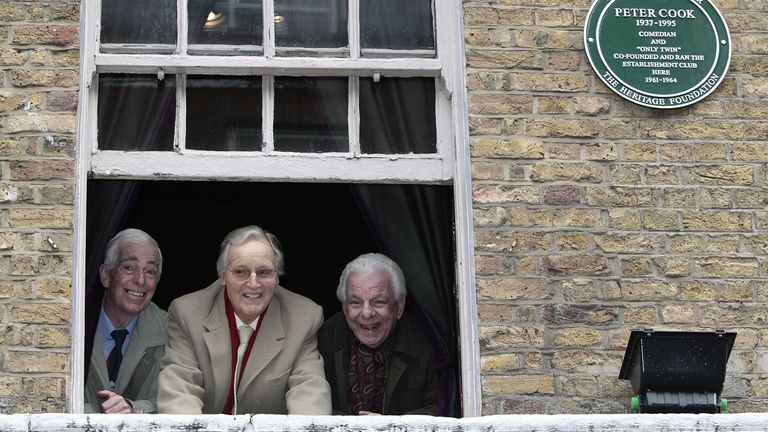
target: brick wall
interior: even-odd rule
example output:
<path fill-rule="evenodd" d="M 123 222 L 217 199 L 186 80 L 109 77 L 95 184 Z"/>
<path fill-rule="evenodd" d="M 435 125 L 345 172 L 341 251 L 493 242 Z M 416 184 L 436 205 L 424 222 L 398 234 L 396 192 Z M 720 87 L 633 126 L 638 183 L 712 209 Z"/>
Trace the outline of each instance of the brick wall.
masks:
<path fill-rule="evenodd" d="M 0 413 L 25 412 L 63 412 L 67 410 L 70 363 L 70 322 L 75 136 L 79 50 L 79 3 L 75 1 L 29 1 L 1 0 L 0 5 Z"/>
<path fill-rule="evenodd" d="M 719 328 L 738 332 L 724 391 L 734 412 L 768 411 L 768 336 L 767 279 L 768 223 L 766 179 L 768 154 L 768 51 L 768 3 L 733 0 L 715 1 L 731 30 L 734 51 L 729 74 L 713 95 L 693 106 L 663 112 L 630 104 L 607 89 L 592 71 L 583 48 L 583 28 L 590 0 L 465 0 L 464 4 L 467 75 L 472 156 L 479 326 L 482 366 L 483 414 L 520 413 L 620 413 L 628 410 L 630 390 L 627 382 L 616 380 L 630 329 L 642 328 L 695 331 Z"/>
<path fill-rule="evenodd" d="M 483 414 L 524 413 L 622 413 L 628 409 L 629 386 L 616 378 L 630 328 L 695 330 L 725 329 L 739 332 L 724 392 L 734 412 L 768 411 L 768 337 L 767 279 L 768 221 L 765 162 L 768 158 L 768 54 L 768 3 L 727 0 L 717 1 L 733 36 L 733 61 L 727 77 L 715 94 L 693 106 L 666 112 L 634 106 L 608 91 L 590 69 L 582 45 L 582 28 L 590 1 L 488 0 L 464 2 L 468 93 L 472 151 L 478 303 L 483 382 Z M 78 1 L 4 0 L 0 2 L 0 345 L 0 412 L 64 412 L 69 401 L 71 276 L 79 30 Z"/>

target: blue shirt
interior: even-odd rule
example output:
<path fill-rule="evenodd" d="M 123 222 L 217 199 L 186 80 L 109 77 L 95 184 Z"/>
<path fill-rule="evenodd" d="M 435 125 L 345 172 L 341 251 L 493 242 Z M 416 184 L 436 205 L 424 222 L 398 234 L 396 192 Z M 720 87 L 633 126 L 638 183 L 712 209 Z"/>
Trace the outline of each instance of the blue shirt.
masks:
<path fill-rule="evenodd" d="M 107 315 L 102 304 L 97 328 L 97 332 L 102 342 L 102 348 L 105 359 L 108 359 L 109 355 L 115 346 L 115 341 L 111 334 L 112 331 L 117 329 Z M 122 346 L 121 352 L 124 354 L 132 338 L 135 329 L 138 323 L 138 316 L 137 314 L 125 328 L 129 332 Z M 114 383 L 110 383 L 110 387 L 114 389 Z"/>

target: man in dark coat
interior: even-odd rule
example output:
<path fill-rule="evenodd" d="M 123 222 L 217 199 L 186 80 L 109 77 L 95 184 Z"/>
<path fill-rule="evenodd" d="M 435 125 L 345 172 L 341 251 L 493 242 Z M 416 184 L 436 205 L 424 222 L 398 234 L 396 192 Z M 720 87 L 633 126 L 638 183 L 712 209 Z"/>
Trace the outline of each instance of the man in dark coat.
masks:
<path fill-rule="evenodd" d="M 437 391 L 438 381 L 435 362 L 431 347 L 415 319 L 404 313 L 406 297 L 405 282 L 402 271 L 394 261 L 382 254 L 364 254 L 347 264 L 340 278 L 337 293 L 343 310 L 325 322 L 318 333 L 318 349 L 323 356 L 326 378 L 331 386 L 333 414 L 362 415 L 374 414 L 397 415 L 413 414 L 438 415 Z"/>

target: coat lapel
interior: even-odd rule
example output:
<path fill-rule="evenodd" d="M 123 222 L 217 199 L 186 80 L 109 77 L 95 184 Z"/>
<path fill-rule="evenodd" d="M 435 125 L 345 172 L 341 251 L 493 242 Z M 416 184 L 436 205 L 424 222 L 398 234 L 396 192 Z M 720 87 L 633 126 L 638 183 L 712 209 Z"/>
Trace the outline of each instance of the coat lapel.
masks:
<path fill-rule="evenodd" d="M 334 353 L 334 359 L 336 382 L 336 388 L 339 389 L 339 410 L 344 413 L 348 413 L 350 410 L 350 402 L 348 396 L 346 398 L 348 386 L 348 376 L 347 376 L 349 364 L 349 359 L 345 357 L 343 348 L 339 347 Z M 355 415 L 358 413 L 351 413 L 350 414 Z"/>
<path fill-rule="evenodd" d="M 342 311 L 340 312 L 332 318 L 333 322 L 333 336 L 332 341 L 334 349 L 333 353 L 334 357 L 335 374 L 337 393 L 337 402 L 339 405 L 337 409 L 343 413 L 348 413 L 355 416 L 357 413 L 350 413 L 350 401 L 348 395 L 349 381 L 348 374 L 348 370 L 350 363 L 350 349 L 351 331 L 348 326 Z"/>
<path fill-rule="evenodd" d="M 163 344 L 168 340 L 164 336 L 153 331 L 153 327 L 149 313 L 145 313 L 149 307 L 140 313 L 138 322 L 129 346 L 126 349 L 118 374 L 118 386 L 115 391 L 120 394 L 124 394 L 125 389 L 131 381 L 135 371 L 145 354 L 147 348 Z"/>
<path fill-rule="evenodd" d="M 382 409 L 384 413 L 390 412 L 390 407 L 395 389 L 402 376 L 407 368 L 407 364 L 398 356 L 393 353 L 392 358 L 392 362 L 387 375 L 384 401 Z"/>
<path fill-rule="evenodd" d="M 224 288 L 216 297 L 212 308 L 203 325 L 206 331 L 203 337 L 210 357 L 210 367 L 213 379 L 213 400 L 216 404 L 210 412 L 222 412 L 230 388 L 231 372 L 231 343 L 224 302 Z"/>
<path fill-rule="evenodd" d="M 246 390 L 255 379 L 283 348 L 285 335 L 282 318 L 281 305 L 277 295 L 273 295 L 266 313 L 261 318 L 265 320 L 261 325 L 259 332 L 256 338 L 246 365 L 243 374 L 242 380 L 238 390 L 239 395 L 244 394 Z M 276 287 L 276 292 L 279 288 L 280 287 Z"/>
<path fill-rule="evenodd" d="M 91 367 L 89 374 L 88 381 L 94 380 L 92 387 L 98 390 L 107 389 L 109 384 L 108 373 L 106 365 L 106 359 L 103 353 L 103 343 L 97 330 L 94 339 L 92 354 Z M 93 408 L 97 409 L 100 407 L 95 407 Z"/>

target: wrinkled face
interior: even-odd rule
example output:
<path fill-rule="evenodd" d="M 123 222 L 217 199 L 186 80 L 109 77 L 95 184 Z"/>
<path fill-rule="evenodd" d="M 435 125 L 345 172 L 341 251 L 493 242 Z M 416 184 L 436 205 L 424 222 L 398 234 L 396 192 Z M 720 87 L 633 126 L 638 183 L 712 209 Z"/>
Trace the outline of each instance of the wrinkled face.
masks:
<path fill-rule="evenodd" d="M 106 293 L 104 307 L 107 315 L 116 327 L 122 327 L 126 325 L 151 302 L 160 278 L 160 255 L 158 249 L 148 244 L 130 243 L 119 244 L 117 265 L 110 271 L 103 263 L 99 268 L 101 284 L 106 288 Z"/>
<path fill-rule="evenodd" d="M 225 287 L 227 295 L 237 316 L 245 323 L 250 324 L 263 313 L 270 301 L 275 287 L 279 282 L 274 262 L 274 253 L 268 241 L 264 238 L 256 239 L 251 238 L 239 245 L 232 245 L 228 253 L 227 266 L 221 279 L 221 284 Z"/>
<path fill-rule="evenodd" d="M 395 301 L 393 292 L 387 273 L 382 271 L 366 275 L 352 273 L 348 276 L 346 284 L 347 298 L 343 305 L 343 310 L 349 327 L 360 342 L 369 347 L 375 348 L 385 341 L 395 326 L 397 321 L 403 313 L 405 302 L 405 297 Z"/>

